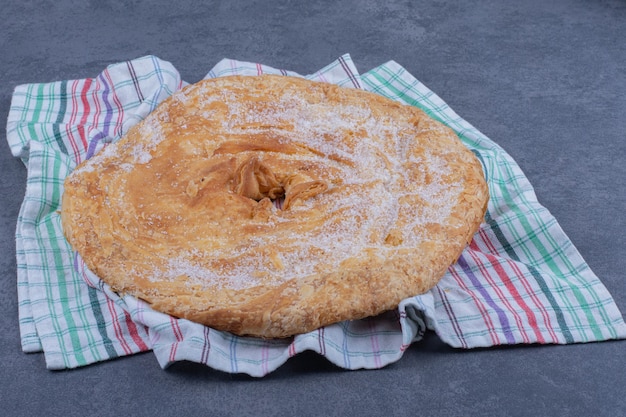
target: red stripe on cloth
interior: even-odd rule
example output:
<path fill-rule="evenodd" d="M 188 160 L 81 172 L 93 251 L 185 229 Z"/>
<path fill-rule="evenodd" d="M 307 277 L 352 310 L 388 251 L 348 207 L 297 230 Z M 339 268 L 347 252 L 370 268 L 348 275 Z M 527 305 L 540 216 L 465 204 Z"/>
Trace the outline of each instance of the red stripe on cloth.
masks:
<path fill-rule="evenodd" d="M 94 103 L 94 107 L 92 120 L 92 124 L 95 129 L 98 129 L 99 125 L 99 121 L 101 112 L 101 100 L 99 96 L 99 93 L 102 88 L 102 84 L 98 78 L 95 78 L 95 84 L 91 92 L 92 99 Z"/>
<path fill-rule="evenodd" d="M 83 87 L 80 95 L 81 99 L 83 114 L 79 122 L 79 125 L 83 126 L 86 124 L 88 116 L 90 112 L 90 107 L 89 100 L 87 95 L 90 90 L 91 86 L 93 82 L 93 79 L 89 78 L 83 83 Z M 87 140 L 85 140 L 84 145 L 86 150 L 88 146 Z"/>
<path fill-rule="evenodd" d="M 258 63 L 256 65 L 257 70 L 257 74 L 260 75 L 264 74 L 263 73 L 262 65 Z"/>
<path fill-rule="evenodd" d="M 485 231 L 479 230 L 479 236 L 481 241 L 491 253 L 481 252 L 490 259 L 504 259 L 508 266 L 511 268 L 526 292 L 529 295 L 535 306 L 541 313 L 545 327 L 548 331 L 553 342 L 557 342 L 558 338 L 550 322 L 550 317 L 546 309 L 537 296 L 536 290 L 527 280 L 525 275 L 519 268 L 516 262 L 507 258 L 502 258 L 494 254 L 500 253 Z M 497 270 L 501 279 L 508 281 L 507 288 L 511 287 L 509 290 L 526 313 L 528 318 L 528 321 L 534 332 L 537 339 L 538 343 L 546 343 L 544 335 L 539 328 L 538 324 L 537 317 L 533 312 L 533 308 L 528 305 L 509 279 L 500 262 L 491 262 L 497 266 Z M 476 242 L 471 243 L 477 248 Z"/>
<path fill-rule="evenodd" d="M 78 110 L 80 108 L 82 111 L 82 115 L 80 121 L 78 122 L 77 129 L 81 142 L 83 152 L 87 152 L 88 146 L 88 140 L 86 131 L 85 127 L 90 110 L 90 106 L 88 97 L 88 93 L 92 84 L 92 79 L 88 78 L 83 81 L 81 90 L 80 95 L 80 99 L 81 103 L 79 107 L 78 103 L 72 105 Z M 77 112 L 72 111 L 72 117 L 78 113 Z M 79 163 L 82 162 L 78 160 L 75 162 Z M 73 94 L 73 98 L 76 96 Z M 79 84 L 77 82 L 76 86 Z"/>
<path fill-rule="evenodd" d="M 110 93 L 116 106 L 118 110 L 118 114 L 116 122 L 113 128 L 113 132 L 112 132 L 115 136 L 119 135 L 122 129 L 123 123 L 124 114 L 124 110 L 119 98 L 116 93 L 114 83 L 110 76 L 109 70 L 105 70 L 104 74 L 110 86 Z"/>
<path fill-rule="evenodd" d="M 76 117 L 78 114 L 78 110 L 82 110 L 82 107 L 78 105 L 78 99 L 77 95 L 78 87 L 81 83 L 80 80 L 73 80 L 72 83 L 72 109 L 70 112 L 70 118 L 67 124 L 73 127 L 76 123 Z"/>
<path fill-rule="evenodd" d="M 484 262 L 477 253 L 481 253 L 475 244 L 470 244 L 470 250 L 467 251 L 479 269 L 482 275 L 487 281 L 492 289 L 497 295 L 498 302 L 503 304 L 508 312 L 513 316 L 518 330 L 521 334 L 523 343 L 530 343 L 530 339 L 525 330 L 525 326 L 517 308 L 514 308 L 512 304 L 508 301 L 508 298 L 491 274 L 489 270 L 494 270 L 499 279 L 506 285 L 504 286 L 522 308 L 529 320 L 534 320 L 534 317 L 530 311 L 524 307 L 525 304 L 511 281 L 508 277 L 497 259 L 486 259 L 490 262 L 487 267 Z"/>
<path fill-rule="evenodd" d="M 132 350 L 127 342 L 124 337 L 119 320 L 118 321 L 117 315 L 115 309 L 115 305 L 112 300 L 107 297 L 107 306 L 111 316 L 113 320 L 112 321 L 114 329 L 115 337 L 119 342 L 125 354 L 127 355 L 132 353 Z"/>
<path fill-rule="evenodd" d="M 138 328 L 128 312 L 125 312 L 125 319 L 127 328 L 131 337 L 137 347 L 142 351 L 146 351 L 150 349 L 139 334 L 138 332 Z"/>
<path fill-rule="evenodd" d="M 71 130 L 70 125 L 66 125 L 66 134 L 70 145 L 72 149 L 73 158 L 76 164 L 80 163 L 81 159 L 80 152 L 74 135 Z"/>
<path fill-rule="evenodd" d="M 182 341 L 183 339 L 183 334 L 178 322 L 176 318 L 170 316 L 170 321 L 172 329 L 172 330 L 177 341 Z"/>
<path fill-rule="evenodd" d="M 295 339 L 288 347 L 288 353 L 289 357 L 292 357 L 296 355 Z"/>
<path fill-rule="evenodd" d="M 183 339 L 183 335 L 177 320 L 174 317 L 170 316 L 170 322 L 173 333 L 176 339 L 176 342 L 172 344 L 170 351 L 169 360 L 171 362 L 176 362 L 176 353 L 178 345 Z"/>
<path fill-rule="evenodd" d="M 541 313 L 545 329 L 547 330 L 553 343 L 559 343 L 559 338 L 552 325 L 550 319 L 550 315 L 543 304 L 540 300 L 536 293 L 536 289 L 524 278 L 521 282 L 524 288 L 529 295 L 534 304 Z M 524 275 L 520 270 L 518 266 L 514 261 L 510 261 L 511 268 L 514 270 L 517 276 L 522 276 Z M 535 324 L 538 333 L 540 330 L 537 322 L 535 321 L 534 326 Z M 545 344 L 545 338 L 544 341 Z"/>
<path fill-rule="evenodd" d="M 85 153 L 88 148 L 88 140 L 86 130 L 84 125 L 78 125 L 77 128 L 81 143 L 84 147 Z"/>
<path fill-rule="evenodd" d="M 454 268 L 449 268 L 450 273 L 461 288 L 465 290 L 468 295 L 472 298 L 482 317 L 487 330 L 492 342 L 492 345 L 501 345 L 498 335 L 497 331 L 496 331 L 490 316 L 482 301 L 480 297 L 478 297 L 474 291 L 470 290 L 458 273 Z"/>
<path fill-rule="evenodd" d="M 77 88 L 80 82 L 79 80 L 74 80 L 71 85 L 71 105 L 70 116 L 67 124 L 71 126 L 75 124 L 78 109 L 79 109 L 77 101 Z"/>
<path fill-rule="evenodd" d="M 402 320 L 406 320 L 408 316 L 405 310 L 398 313 L 398 319 Z M 400 351 L 403 352 L 410 346 L 410 344 L 402 343 L 402 345 L 400 347 Z M 461 337 L 458 338 L 461 339 Z"/>
<path fill-rule="evenodd" d="M 71 87 L 71 103 L 69 111 L 69 119 L 65 126 L 68 138 L 73 151 L 74 159 L 75 163 L 77 164 L 81 162 L 81 147 L 79 143 L 77 143 L 73 133 L 72 132 L 72 128 L 75 124 L 76 117 L 78 108 L 76 96 L 77 86 L 80 82 L 77 80 L 73 80 Z M 66 108 L 66 114 L 68 111 Z M 80 138 L 80 132 L 79 135 Z"/>
<path fill-rule="evenodd" d="M 502 266 L 501 259 L 488 253 L 482 252 L 473 240 L 469 246 L 474 250 L 481 253 L 488 261 L 500 280 L 505 286 L 507 290 L 524 313 L 530 326 L 533 330 L 536 339 L 538 343 L 546 343 L 542 333 L 538 330 L 536 317 L 531 308 L 526 303 L 508 275 Z M 526 326 L 521 322 L 521 318 L 517 312 L 501 293 L 498 287 L 492 279 L 487 270 L 480 269 L 493 285 L 492 287 L 498 292 L 498 296 L 504 303 L 507 307 L 514 315 L 518 328 L 521 332 L 524 343 L 529 343 L 530 341 L 525 330 Z M 516 274 L 517 279 L 521 281 L 525 279 L 523 274 Z M 475 257 L 475 253 L 471 256 Z M 518 269 L 516 272 L 520 272 Z"/>
<path fill-rule="evenodd" d="M 178 343 L 179 342 L 176 342 L 171 345 L 169 357 L 169 362 L 175 362 L 176 360 L 176 354 Z"/>

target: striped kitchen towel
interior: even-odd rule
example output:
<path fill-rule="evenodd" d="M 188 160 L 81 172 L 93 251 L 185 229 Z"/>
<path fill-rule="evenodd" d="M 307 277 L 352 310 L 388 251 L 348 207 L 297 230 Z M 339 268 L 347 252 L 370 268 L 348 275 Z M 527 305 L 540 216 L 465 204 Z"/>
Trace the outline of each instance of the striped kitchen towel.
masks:
<path fill-rule="evenodd" d="M 403 300 L 397 309 L 373 318 L 339 323 L 285 340 L 267 340 L 237 336 L 157 312 L 145 303 L 130 296 L 120 297 L 85 267 L 81 258 L 74 253 L 62 235 L 59 212 L 64 178 L 81 162 L 123 135 L 167 97 L 186 84 L 172 65 L 151 55 L 110 66 L 94 78 L 21 85 L 14 90 L 7 126 L 7 137 L 12 153 L 23 160 L 28 170 L 26 192 L 17 222 L 16 239 L 18 275 L 19 323 L 23 351 L 44 353 L 48 369 L 72 368 L 151 349 L 162 367 L 181 360 L 195 361 L 223 371 L 261 376 L 273 371 L 291 357 L 306 350 L 316 351 L 338 366 L 348 369 L 379 368 L 400 359 L 404 351 L 431 329 L 449 346 L 467 348 L 514 344 L 562 344 L 626 338 L 626 326 L 616 304 L 547 209 L 540 205 L 528 180 L 513 159 L 505 151 L 452 111 L 441 99 L 395 62 L 389 62 L 360 75 L 348 54 L 306 78 L 369 90 L 409 105 L 418 106 L 434 118 L 450 126 L 481 161 L 488 181 L 491 198 L 485 220 L 474 239 L 436 287 L 428 293 Z M 300 76 L 292 72 L 253 63 L 224 59 L 208 72 L 207 77 L 269 73 Z"/>

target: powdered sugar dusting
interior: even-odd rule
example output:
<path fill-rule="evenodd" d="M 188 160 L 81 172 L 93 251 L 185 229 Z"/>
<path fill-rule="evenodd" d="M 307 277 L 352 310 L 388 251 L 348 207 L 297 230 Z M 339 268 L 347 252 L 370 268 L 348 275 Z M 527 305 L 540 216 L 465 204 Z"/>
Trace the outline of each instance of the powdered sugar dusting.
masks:
<path fill-rule="evenodd" d="M 199 84 L 197 95 L 188 90 L 176 93 L 172 100 L 182 104 L 191 104 L 188 115 L 203 118 L 208 126 L 216 126 L 216 133 L 207 132 L 203 143 L 185 143 L 185 155 L 195 159 L 182 162 L 172 181 L 172 193 L 182 195 L 189 181 L 181 177 L 195 166 L 196 162 L 211 155 L 213 149 L 207 149 L 207 140 L 213 147 L 245 137 L 270 137 L 280 144 L 295 145 L 301 152 L 287 156 L 277 151 L 266 151 L 257 156 L 270 166 L 276 160 L 288 159 L 290 166 L 306 167 L 302 174 L 311 176 L 310 180 L 323 180 L 328 187 L 324 192 L 303 200 L 284 210 L 273 208 L 264 221 L 243 218 L 239 224 L 212 224 L 209 216 L 181 217 L 182 207 L 176 214 L 178 219 L 167 234 L 150 233 L 138 226 L 137 239 L 149 234 L 151 239 L 178 239 L 185 243 L 171 248 L 166 259 L 160 259 L 151 277 L 155 281 L 173 281 L 183 277 L 189 284 L 207 288 L 242 289 L 257 285 L 278 285 L 288 280 L 304 278 L 317 273 L 321 267 L 338 270 L 346 259 L 362 257 L 369 249 L 391 250 L 414 247 L 426 238 L 420 231 L 428 224 L 443 224 L 453 211 L 462 185 L 451 185 L 447 178 L 454 173 L 440 153 L 429 151 L 429 145 L 417 142 L 429 140 L 427 129 L 422 131 L 426 136 L 418 140 L 415 126 L 408 120 L 376 111 L 365 103 L 337 101 L 330 103 L 323 93 L 316 90 L 307 97 L 284 90 L 268 101 L 255 96 L 253 88 L 227 89 L 216 93 Z M 137 165 L 149 164 L 167 135 L 163 128 L 165 114 L 158 109 L 138 125 L 137 140 L 126 144 L 126 160 L 118 167 L 130 177 Z M 385 240 L 394 229 L 400 229 L 401 235 L 392 248 Z M 139 217 L 144 216 L 144 207 L 132 207 L 128 212 Z M 239 228 L 258 227 L 259 233 L 237 233 Z M 98 158 L 107 158 L 115 152 L 104 150 Z M 246 237 L 247 241 L 237 241 L 231 234 Z M 119 186 L 126 187 L 127 181 L 118 181 Z"/>
<path fill-rule="evenodd" d="M 141 164 L 148 164 L 152 158 L 152 151 L 165 139 L 163 132 L 158 116 L 160 114 L 156 112 L 148 116 L 139 127 L 139 134 L 144 138 L 149 138 L 146 140 L 138 141 L 134 142 L 130 153 L 132 157 L 132 163 Z"/>

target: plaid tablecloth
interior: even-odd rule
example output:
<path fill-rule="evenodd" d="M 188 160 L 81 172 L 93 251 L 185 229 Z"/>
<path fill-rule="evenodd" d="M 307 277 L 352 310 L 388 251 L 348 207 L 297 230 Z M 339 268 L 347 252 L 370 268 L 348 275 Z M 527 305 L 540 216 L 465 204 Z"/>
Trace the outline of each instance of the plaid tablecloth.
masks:
<path fill-rule="evenodd" d="M 12 153 L 23 160 L 28 170 L 26 193 L 19 215 L 16 236 L 18 275 L 19 321 L 22 348 L 26 352 L 43 352 L 49 369 L 66 369 L 152 349 L 162 368 L 181 360 L 198 362 L 222 371 L 262 376 L 276 369 L 291 357 L 305 350 L 316 351 L 338 366 L 349 369 L 380 368 L 401 358 L 405 350 L 428 330 L 435 331 L 444 342 L 454 347 L 469 348 L 511 344 L 563 344 L 626 338 L 626 325 L 612 298 L 546 208 L 539 204 L 529 181 L 512 158 L 505 151 L 456 114 L 441 99 L 395 62 L 388 62 L 360 75 L 348 54 L 305 78 L 368 90 L 425 110 L 429 115 L 451 127 L 482 162 L 492 197 L 482 226 L 456 264 L 450 267 L 441 282 L 430 292 L 401 301 L 397 310 L 372 318 L 335 324 L 286 340 L 266 340 L 236 336 L 154 311 L 145 303 L 130 296 L 120 297 L 87 269 L 62 236 L 59 212 L 64 178 L 81 162 L 121 136 L 134 124 L 143 119 L 158 103 L 186 84 L 173 65 L 152 55 L 112 65 L 93 78 L 16 86 L 8 118 L 7 137 Z M 223 59 L 205 77 L 270 73 L 300 75 L 259 64 Z"/>

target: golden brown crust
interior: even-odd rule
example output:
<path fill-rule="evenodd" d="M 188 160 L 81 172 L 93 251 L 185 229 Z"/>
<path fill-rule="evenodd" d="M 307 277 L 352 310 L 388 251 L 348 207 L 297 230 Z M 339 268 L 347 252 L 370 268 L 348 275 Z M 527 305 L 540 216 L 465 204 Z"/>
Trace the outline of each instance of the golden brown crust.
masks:
<path fill-rule="evenodd" d="M 90 269 L 117 291 L 146 300 L 157 310 L 238 334 L 266 337 L 284 337 L 313 330 L 326 324 L 374 315 L 396 307 L 402 299 L 430 290 L 455 260 L 481 224 L 489 195 L 479 162 L 450 129 L 430 118 L 415 107 L 402 105 L 375 94 L 292 77 L 266 75 L 257 77 L 232 76 L 202 81 L 175 93 L 121 139 L 79 166 L 66 180 L 62 206 L 62 222 L 65 236 Z"/>

